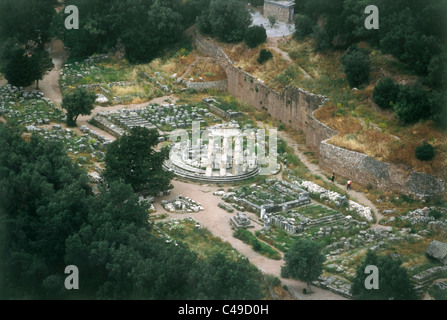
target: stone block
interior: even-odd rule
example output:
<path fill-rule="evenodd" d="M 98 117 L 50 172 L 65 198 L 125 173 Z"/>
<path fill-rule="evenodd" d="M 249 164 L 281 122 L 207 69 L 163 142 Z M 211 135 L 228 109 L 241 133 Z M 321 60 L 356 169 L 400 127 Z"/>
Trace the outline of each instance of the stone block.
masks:
<path fill-rule="evenodd" d="M 439 261 L 445 265 L 447 265 L 447 243 L 440 242 L 440 241 L 435 240 L 431 242 L 426 250 L 426 253 L 429 257 Z"/>

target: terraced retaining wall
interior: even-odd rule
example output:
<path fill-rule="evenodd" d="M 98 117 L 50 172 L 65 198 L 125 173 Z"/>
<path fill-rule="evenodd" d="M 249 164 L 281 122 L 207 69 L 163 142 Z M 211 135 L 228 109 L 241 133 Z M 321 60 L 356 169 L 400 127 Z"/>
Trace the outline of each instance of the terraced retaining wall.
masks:
<path fill-rule="evenodd" d="M 414 171 L 410 168 L 402 165 L 381 162 L 367 155 L 334 146 L 325 142 L 338 133 L 319 121 L 312 114 L 328 100 L 325 96 L 313 94 L 292 86 L 287 86 L 282 93 L 276 91 L 266 86 L 263 82 L 252 75 L 236 67 L 222 49 L 211 40 L 205 40 L 198 32 L 194 32 L 193 38 L 196 46 L 202 53 L 211 57 L 225 70 L 227 77 L 227 92 L 258 109 L 264 109 L 273 117 L 279 120 L 286 125 L 296 130 L 301 131 L 306 135 L 306 145 L 319 152 L 320 166 L 330 172 L 334 171 L 338 176 L 343 176 L 351 179 L 356 183 L 366 186 L 370 185 L 383 190 L 391 190 L 423 196 L 429 196 L 446 193 L 446 186 L 444 181 L 434 176 Z"/>

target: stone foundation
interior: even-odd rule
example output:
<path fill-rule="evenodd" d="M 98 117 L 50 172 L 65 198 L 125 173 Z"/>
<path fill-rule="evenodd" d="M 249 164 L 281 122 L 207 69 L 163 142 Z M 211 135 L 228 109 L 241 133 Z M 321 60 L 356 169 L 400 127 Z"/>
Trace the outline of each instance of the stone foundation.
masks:
<path fill-rule="evenodd" d="M 294 1 L 266 1 L 264 3 L 264 15 L 267 19 L 270 16 L 274 16 L 277 20 L 281 22 L 292 23 L 294 14 Z"/>

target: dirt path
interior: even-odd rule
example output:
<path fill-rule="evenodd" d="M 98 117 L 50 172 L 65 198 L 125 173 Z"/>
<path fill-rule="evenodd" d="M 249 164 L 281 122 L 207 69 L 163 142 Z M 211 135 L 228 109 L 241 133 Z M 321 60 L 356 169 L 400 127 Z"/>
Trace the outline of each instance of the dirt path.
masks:
<path fill-rule="evenodd" d="M 283 40 L 285 39 L 282 37 L 269 37 L 267 40 L 268 48 L 275 51 L 275 52 L 280 53 L 284 60 L 291 63 L 293 62 L 288 53 L 282 50 L 278 47 L 279 43 L 282 39 Z"/>
<path fill-rule="evenodd" d="M 293 61 L 290 57 L 288 53 L 279 48 L 279 42 L 284 41 L 284 37 L 269 37 L 267 40 L 268 48 L 280 54 L 284 60 L 290 63 L 293 63 Z M 304 75 L 306 79 L 307 78 L 311 78 L 311 76 L 303 69 L 300 66 L 296 65 Z"/>
<path fill-rule="evenodd" d="M 62 101 L 62 96 L 59 85 L 60 70 L 67 56 L 64 49 L 62 41 L 56 40 L 52 42 L 50 48 L 50 54 L 53 61 L 54 67 L 39 83 L 39 90 L 43 92 L 45 96 L 54 102 L 59 107 Z"/>
<path fill-rule="evenodd" d="M 272 274 L 279 277 L 283 283 L 291 287 L 294 291 L 298 293 L 298 298 L 304 300 L 344 300 L 345 298 L 324 289 L 313 287 L 313 293 L 309 295 L 299 294 L 308 286 L 304 282 L 288 279 L 281 278 L 281 267 L 285 262 L 282 260 L 275 260 L 269 259 L 253 251 L 250 246 L 233 237 L 233 232 L 229 221 L 231 216 L 233 215 L 218 207 L 218 203 L 222 201 L 220 197 L 213 195 L 213 192 L 218 191 L 219 187 L 212 185 L 202 185 L 189 182 L 185 182 L 174 180 L 173 182 L 174 188 L 169 196 L 157 198 L 154 205 L 158 214 L 165 213 L 172 219 L 183 219 L 190 216 L 197 220 L 201 225 L 209 230 L 213 234 L 219 237 L 224 241 L 228 242 L 234 248 L 243 255 L 247 257 L 251 263 L 258 267 L 261 271 L 267 274 Z M 168 213 L 161 207 L 161 201 L 172 199 L 179 195 L 187 196 L 196 201 L 200 202 L 204 210 L 197 213 L 179 214 L 174 214 Z M 258 220 L 257 216 L 253 213 L 247 213 L 248 217 L 254 220 Z M 255 223 L 256 229 L 262 228 Z"/>

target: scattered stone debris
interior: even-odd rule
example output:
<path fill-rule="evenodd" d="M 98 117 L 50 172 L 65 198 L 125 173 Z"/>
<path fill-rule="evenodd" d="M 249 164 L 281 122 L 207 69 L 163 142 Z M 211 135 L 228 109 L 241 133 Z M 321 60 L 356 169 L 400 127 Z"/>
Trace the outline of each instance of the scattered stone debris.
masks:
<path fill-rule="evenodd" d="M 200 203 L 195 201 L 190 198 L 185 196 L 180 195 L 178 196 L 172 200 L 162 200 L 161 203 L 164 209 L 171 213 L 191 213 L 196 212 L 203 211 L 204 209 Z"/>

